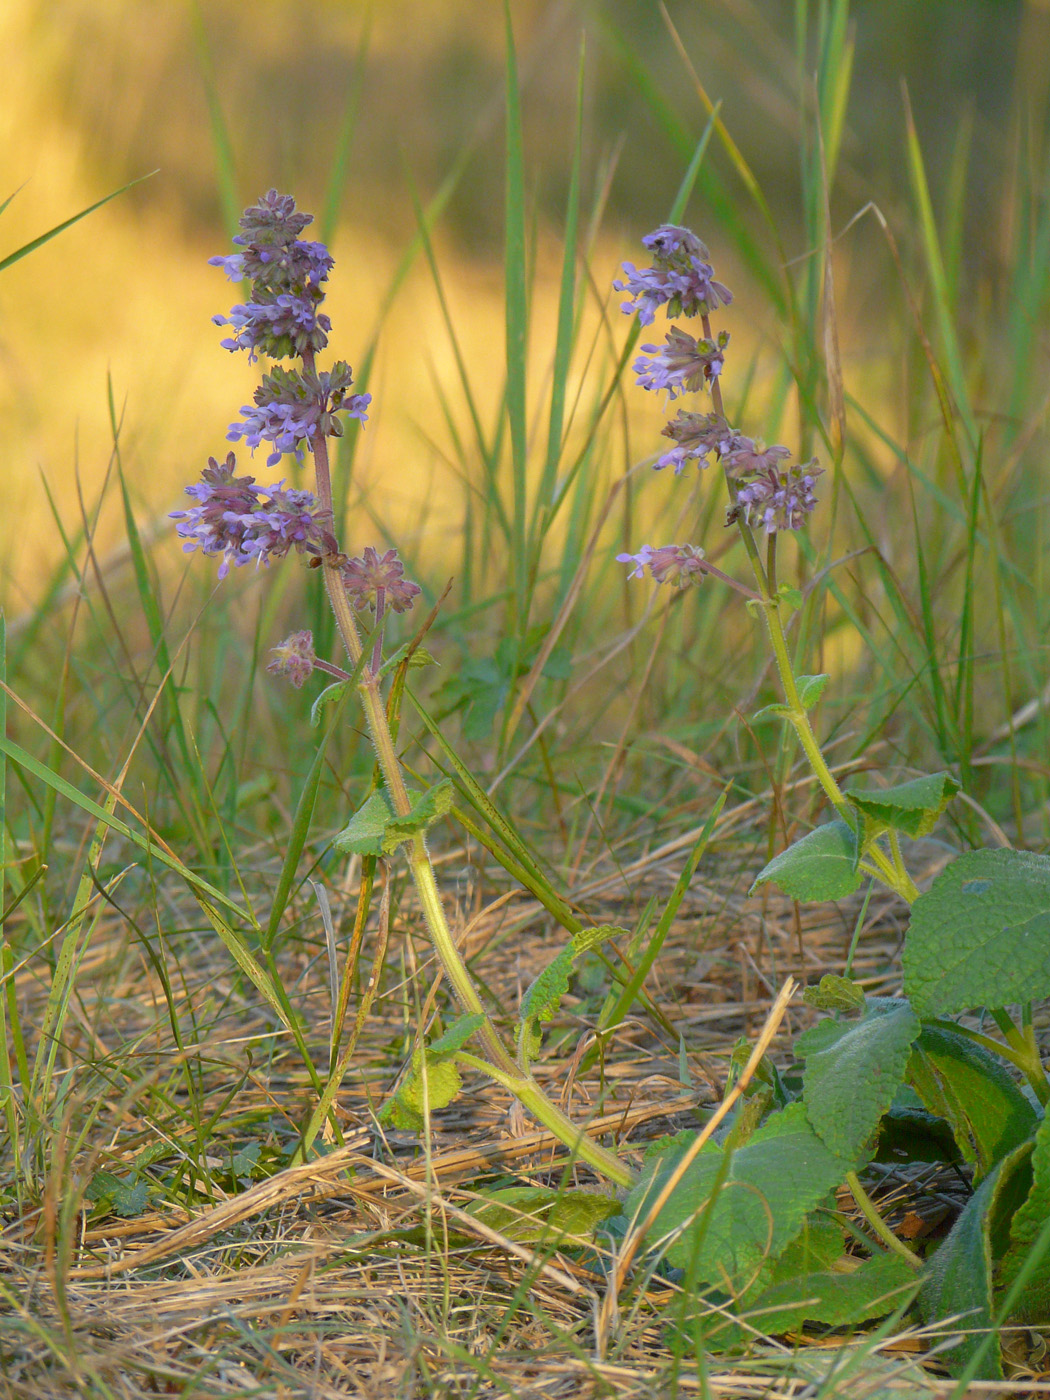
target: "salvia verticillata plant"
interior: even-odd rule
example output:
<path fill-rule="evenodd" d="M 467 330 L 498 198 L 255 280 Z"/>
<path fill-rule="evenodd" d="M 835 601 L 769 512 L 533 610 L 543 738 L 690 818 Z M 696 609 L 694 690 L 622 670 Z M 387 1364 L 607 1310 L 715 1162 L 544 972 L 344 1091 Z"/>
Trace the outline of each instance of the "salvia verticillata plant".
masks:
<path fill-rule="evenodd" d="M 731 302 L 698 238 L 685 228 L 664 225 L 643 239 L 653 263 L 642 271 L 627 263 L 615 289 L 630 294 L 622 309 L 648 326 L 662 307 L 670 318 L 700 319 L 699 337 L 671 325 L 662 345 L 647 345 L 633 367 L 640 387 L 676 399 L 708 391 L 709 411 L 680 408 L 663 430 L 674 445 L 654 466 L 720 475 L 727 495 L 726 524 L 739 531 L 753 574 L 754 589 L 727 578 L 707 562 L 699 543 L 668 544 L 618 556 L 633 576 L 686 588 L 713 575 L 741 591 L 764 621 L 784 700 L 765 709 L 791 726 L 832 810 L 830 818 L 769 862 L 753 883 L 771 882 L 795 900 L 841 900 L 867 880 L 881 881 L 912 907 L 903 956 L 903 996 L 869 997 L 851 977 L 828 977 L 805 995 L 809 1004 L 832 1014 L 795 1040 L 798 1075 L 782 1077 L 771 1064 L 755 1077 L 721 1146 L 676 1138 L 654 1146 L 645 1178 L 630 1195 L 629 1209 L 654 1216 L 673 1263 L 685 1270 L 686 1291 L 728 1295 L 765 1334 L 811 1322 L 854 1324 L 907 1306 L 913 1296 L 927 1322 L 959 1317 L 948 1364 L 965 1377 L 1002 1377 L 997 1326 L 1007 1320 L 1050 1322 L 1050 1090 L 1033 1027 L 1033 999 L 1050 996 L 1050 858 L 1012 849 L 979 849 L 960 853 L 921 894 L 904 864 L 902 840 L 927 835 L 961 786 L 953 774 L 939 773 L 900 783 L 841 788 L 821 751 L 810 717 L 829 677 L 795 674 L 786 636 L 786 621 L 805 601 L 803 591 L 778 581 L 778 545 L 784 533 L 803 529 L 818 506 L 818 463 L 792 463 L 789 449 L 748 438 L 727 420 L 720 387 L 730 337 L 712 331 L 711 315 Z M 970 1172 L 974 1192 L 947 1237 L 926 1257 L 891 1231 L 857 1175 L 869 1164 L 948 1161 Z M 846 1183 L 871 1231 L 867 1260 L 845 1257 L 842 1223 L 831 1192 Z M 719 1324 L 726 1341 L 745 1335 L 736 1325 Z"/>
<path fill-rule="evenodd" d="M 411 609 L 421 588 L 407 577 L 396 550 L 366 546 L 355 556 L 342 550 L 333 516 L 329 440 L 342 435 L 346 419 L 366 420 L 371 396 L 353 392 L 352 371 L 343 360 L 319 371 L 316 357 L 327 348 L 331 324 L 322 307 L 332 260 L 324 245 L 301 238 L 312 217 L 297 211 L 293 198 L 271 191 L 242 215 L 235 254 L 211 259 L 234 281 L 250 280 L 252 298 L 214 321 L 232 329 L 224 348 L 280 362 L 266 374 L 227 436 L 253 450 L 268 446 L 267 468 L 275 468 L 286 452 L 312 462 L 314 490 L 288 489 L 282 480 L 265 486 L 239 470 L 233 450 L 222 464 L 212 457 L 198 482 L 186 488 L 195 506 L 173 513 L 186 549 L 220 559 L 219 576 L 247 565 L 266 566 L 292 552 L 320 572 L 350 669 L 315 656 L 312 633 L 300 629 L 274 648 L 269 669 L 301 688 L 316 668 L 358 691 L 384 783 L 359 809 L 334 842 L 339 850 L 379 858 L 405 851 L 427 927 L 463 1014 L 438 1040 L 418 1052 L 387 1111 L 399 1126 L 420 1127 L 427 1109 L 443 1107 L 458 1093 L 460 1067 L 480 1068 L 510 1090 L 530 1112 L 585 1162 L 624 1187 L 634 1175 L 616 1155 L 585 1135 L 541 1089 L 531 1071 L 542 1021 L 551 1017 L 551 979 L 540 980 L 525 1001 L 514 1052 L 504 1042 L 480 998 L 447 923 L 425 839 L 426 828 L 450 810 L 452 786 L 445 781 L 421 793 L 408 789 L 396 753 L 383 688 L 389 680 L 383 645 L 385 618 Z M 581 930 L 553 976 L 568 982 L 567 958 L 609 936 L 610 930 Z M 332 1086 L 304 1134 L 304 1151 L 316 1135 L 335 1090 Z M 482 1058 L 464 1048 L 473 1037 L 481 1045 Z"/>

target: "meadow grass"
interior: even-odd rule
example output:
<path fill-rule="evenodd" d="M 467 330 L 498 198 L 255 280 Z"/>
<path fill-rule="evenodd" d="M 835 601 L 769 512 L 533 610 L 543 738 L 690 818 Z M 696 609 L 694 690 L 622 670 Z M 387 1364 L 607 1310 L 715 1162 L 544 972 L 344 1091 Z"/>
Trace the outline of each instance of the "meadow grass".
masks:
<path fill-rule="evenodd" d="M 551 1137 L 523 1122 L 505 1091 L 477 1080 L 416 1139 L 376 1119 L 421 1038 L 454 1020 L 402 863 L 339 855 L 330 842 L 376 781 L 374 757 L 350 703 L 320 709 L 264 672 L 270 646 L 308 621 L 321 656 L 338 650 L 318 580 L 293 562 L 216 587 L 211 567 L 174 568 L 171 543 L 137 521 L 115 405 L 111 469 L 99 499 L 53 506 L 65 553 L 31 610 L 6 619 L 3 658 L 3 998 L 0 1002 L 0 1193 L 5 1209 L 1 1383 L 9 1395 L 949 1395 L 938 1347 L 903 1309 L 865 1331 L 767 1337 L 757 1316 L 730 1357 L 709 1347 L 721 1304 L 697 1306 L 681 1279 L 644 1255 L 616 1293 L 615 1239 L 578 1249 L 485 1203 L 510 1184 L 595 1185 Z M 888 896 L 812 910 L 745 893 L 760 865 L 820 815 L 819 794 L 777 719 L 752 715 L 778 694 L 757 622 L 713 580 L 685 593 L 629 584 L 612 556 L 643 538 L 700 537 L 723 572 L 748 576 L 742 548 L 726 533 L 711 473 L 676 487 L 648 471 L 659 441 L 643 435 L 624 373 L 634 345 L 607 290 L 617 269 L 593 260 L 603 196 L 586 203 L 577 131 L 553 339 L 537 351 L 530 325 L 536 261 L 512 45 L 507 83 L 505 345 L 483 365 L 461 353 L 433 237 L 462 167 L 418 214 L 418 232 L 388 290 L 392 305 L 413 266 L 426 267 L 445 316 L 459 380 L 443 387 L 446 444 L 462 488 L 461 526 L 434 550 L 428 493 L 407 539 L 384 519 L 383 495 L 354 479 L 362 435 L 350 430 L 335 461 L 337 511 L 380 548 L 397 543 L 436 614 L 424 642 L 438 664 L 409 674 L 396 734 L 406 771 L 453 781 L 454 817 L 430 837 L 447 910 L 482 992 L 502 1023 L 514 1018 L 521 990 L 583 924 L 622 925 L 624 937 L 580 966 L 536 1072 L 626 1153 L 722 1097 L 737 1040 L 757 1036 L 781 980 L 852 968 L 873 991 L 897 988 L 901 910 Z M 821 508 L 796 550 L 806 601 L 789 636 L 798 672 L 832 672 L 818 715 L 835 771 L 953 772 L 965 796 L 920 853 L 927 870 L 974 843 L 1047 849 L 1044 345 L 1050 230 L 1045 178 L 1021 137 L 999 224 L 1013 237 L 994 286 L 973 287 L 962 253 L 966 142 L 938 211 L 907 111 L 900 142 L 911 194 L 907 219 L 865 210 L 867 248 L 883 242 L 877 304 L 851 310 L 834 278 L 851 235 L 829 221 L 850 101 L 851 49 L 845 3 L 822 7 L 800 52 L 818 55 L 800 162 L 802 228 L 797 247 L 786 247 L 753 174 L 699 83 L 694 120 L 669 111 L 633 55 L 624 54 L 684 172 L 676 209 L 639 210 L 640 232 L 671 217 L 699 228 L 718 264 L 738 267 L 737 304 L 763 305 L 766 336 L 725 375 L 730 420 L 824 462 Z M 890 1181 L 869 1185 L 896 1224 L 925 1196 Z M 123 514 L 127 545 L 107 557 L 93 548 L 101 510 Z M 371 344 L 333 343 L 367 387 L 382 326 Z M 1005 1344 L 1019 1379 L 1034 1375 L 1033 1352 L 1019 1335 Z M 227 211 L 241 207 L 230 162 L 220 162 Z M 492 373 L 503 379 L 497 413 L 484 413 Z"/>

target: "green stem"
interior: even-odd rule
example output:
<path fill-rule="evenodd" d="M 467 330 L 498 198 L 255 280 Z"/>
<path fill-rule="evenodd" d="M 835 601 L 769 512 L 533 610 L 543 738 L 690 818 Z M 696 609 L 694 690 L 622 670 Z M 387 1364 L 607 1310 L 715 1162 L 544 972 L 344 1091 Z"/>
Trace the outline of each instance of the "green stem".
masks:
<path fill-rule="evenodd" d="M 417 832 L 406 844 L 410 868 L 430 937 L 463 1012 L 484 1017 L 477 1034 L 488 1060 L 475 1063 L 516 1095 L 524 1107 L 580 1158 L 623 1187 L 633 1183 L 633 1172 L 613 1154 L 592 1141 L 551 1101 L 531 1076 L 523 1076 L 481 1000 L 447 921 L 422 832 Z M 392 806 L 398 816 L 408 815 L 411 808 L 380 688 L 379 662 L 365 667 L 358 685 L 369 732 Z M 325 557 L 322 562 L 326 590 L 343 644 L 355 668 L 362 657 L 362 643 L 342 578 L 341 555 Z M 322 510 L 332 511 L 331 479 L 326 440 L 322 435 L 314 444 L 317 493 Z"/>
<path fill-rule="evenodd" d="M 459 1051 L 456 1055 L 457 1062 L 465 1066 L 483 1072 L 514 1094 L 530 1113 L 570 1149 L 575 1157 L 587 1163 L 619 1186 L 628 1187 L 634 1184 L 635 1174 L 619 1157 L 593 1140 L 551 1100 L 531 1075 L 522 1075 L 520 1071 L 510 1074 L 468 1052 Z"/>
<path fill-rule="evenodd" d="M 923 1262 L 908 1246 L 895 1235 L 883 1219 L 877 1208 L 861 1184 L 856 1172 L 851 1171 L 846 1174 L 845 1180 L 857 1205 L 868 1224 L 881 1241 L 892 1251 L 907 1261 L 910 1266 L 917 1270 L 923 1268 Z"/>

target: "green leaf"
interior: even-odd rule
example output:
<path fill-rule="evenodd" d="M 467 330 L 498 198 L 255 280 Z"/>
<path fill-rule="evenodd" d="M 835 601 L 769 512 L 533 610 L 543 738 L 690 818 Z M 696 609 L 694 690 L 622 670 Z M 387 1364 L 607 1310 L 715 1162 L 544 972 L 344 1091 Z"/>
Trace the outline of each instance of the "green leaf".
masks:
<path fill-rule="evenodd" d="M 142 1214 L 149 1202 L 149 1185 L 147 1181 L 135 1177 L 123 1178 L 105 1170 L 95 1172 L 85 1191 L 86 1196 L 98 1210 L 124 1218 L 129 1218 Z"/>
<path fill-rule="evenodd" d="M 428 1046 L 427 1054 L 429 1059 L 434 1059 L 454 1053 L 465 1045 L 485 1021 L 484 1013 L 476 1013 L 458 1017 L 446 1030 L 442 1035 Z"/>
<path fill-rule="evenodd" d="M 997 1214 L 1002 1203 L 1010 1199 L 1009 1185 L 1018 1168 L 1026 1168 L 1032 1144 L 1024 1144 L 997 1164 L 969 1200 L 952 1229 L 933 1257 L 917 1301 L 927 1324 L 964 1314 L 951 1330 L 961 1333 L 959 1342 L 941 1354 L 953 1376 L 968 1368 L 992 1327 L 993 1235 L 998 1228 Z M 997 1339 L 992 1341 L 970 1379 L 1001 1380 L 1003 1375 Z"/>
<path fill-rule="evenodd" d="M 796 684 L 803 709 L 808 711 L 814 707 L 820 698 L 830 677 L 826 674 L 819 674 L 815 675 L 801 675 L 796 678 Z"/>
<path fill-rule="evenodd" d="M 1050 857 L 1006 848 L 970 851 L 956 858 L 914 903 L 903 955 L 904 989 L 921 1019 L 980 1007 L 997 1008 L 1050 995 Z"/>
<path fill-rule="evenodd" d="M 762 882 L 771 882 L 792 899 L 808 901 L 821 901 L 841 899 L 856 891 L 862 882 L 862 877 L 856 868 L 857 850 L 855 834 L 844 821 L 835 820 L 811 831 L 768 863 L 753 881 L 751 892 Z"/>
<path fill-rule="evenodd" d="M 850 979 L 833 974 L 824 974 L 817 987 L 806 987 L 803 993 L 803 1001 L 808 1005 L 817 1009 L 830 1012 L 850 1012 L 863 1009 L 866 1000 L 864 991 L 858 984 Z"/>
<path fill-rule="evenodd" d="M 926 1108 L 949 1124 L 962 1156 L 975 1167 L 978 1178 L 988 1173 L 992 1166 L 1031 1136 L 1038 1122 L 1036 1111 L 1011 1076 L 1003 1062 L 966 1037 L 943 1028 L 926 1026 L 914 1046 L 906 1077 Z"/>
<path fill-rule="evenodd" d="M 712 1142 L 704 1146 L 660 1212 L 652 1229 L 652 1241 L 676 1233 L 666 1252 L 671 1264 L 689 1269 L 695 1284 L 744 1285 L 767 1260 L 776 1259 L 801 1230 L 806 1217 L 842 1180 L 852 1165 L 832 1153 L 809 1126 L 804 1105 L 797 1103 L 775 1114 L 726 1160 L 722 1149 Z M 625 1207 L 627 1215 L 643 1215 L 687 1148 L 675 1143 L 656 1157 L 645 1179 L 632 1190 Z M 721 1170 L 726 1172 L 724 1184 L 713 1199 Z"/>
<path fill-rule="evenodd" d="M 388 855 L 393 853 L 401 843 L 427 828 L 451 809 L 455 792 L 450 780 L 443 779 L 421 794 L 410 792 L 412 805 L 408 814 L 399 817 L 395 814 L 386 789 L 379 788 L 369 796 L 344 829 L 333 838 L 333 845 L 340 851 L 362 855 Z"/>
<path fill-rule="evenodd" d="M 804 596 L 800 590 L 783 582 L 779 587 L 777 593 L 778 598 L 796 611 L 802 608 L 804 601 Z"/>
<path fill-rule="evenodd" d="M 547 1023 L 552 1020 L 568 987 L 574 961 L 582 954 L 610 939 L 629 935 L 629 930 L 618 926 L 599 926 L 581 930 L 573 935 L 569 943 L 526 989 L 521 1001 L 520 1012 L 519 1043 L 523 1044 L 527 1059 L 534 1057 L 539 1045 L 539 1023 Z"/>
<path fill-rule="evenodd" d="M 869 1144 L 903 1081 L 912 1045 L 920 1031 L 919 1021 L 907 1001 L 875 1000 L 861 1020 L 852 1024 L 833 1045 L 808 1055 L 804 1075 L 804 1100 L 810 1124 L 833 1152 L 853 1163 Z"/>
<path fill-rule="evenodd" d="M 405 642 L 385 659 L 380 669 L 379 676 L 385 676 L 399 666 L 408 655 L 408 669 L 417 669 L 432 665 L 441 665 L 434 656 L 423 646 L 416 646 L 409 654 L 410 642 Z"/>
<path fill-rule="evenodd" d="M 467 1207 L 468 1213 L 508 1238 L 524 1243 L 535 1244 L 584 1243 L 592 1239 L 597 1226 L 621 1210 L 620 1202 L 605 1195 L 580 1191 L 569 1191 L 546 1187 L 514 1187 L 483 1192 L 484 1199 L 473 1202 Z"/>
<path fill-rule="evenodd" d="M 310 709 L 310 722 L 313 728 L 319 727 L 324 715 L 325 710 L 343 697 L 351 686 L 351 682 L 343 680 L 338 680 L 327 686 L 317 695 Z"/>
<path fill-rule="evenodd" d="M 754 1297 L 748 1296 L 740 1311 L 750 1324 L 766 1335 L 773 1335 L 800 1328 L 805 1322 L 839 1326 L 850 1326 L 885 1316 L 908 1302 L 920 1286 L 916 1273 L 899 1255 L 886 1253 L 860 1263 L 843 1257 L 841 1268 L 801 1273 L 770 1286 Z"/>
<path fill-rule="evenodd" d="M 867 835 L 890 828 L 901 831 L 910 837 L 917 838 L 929 834 L 938 819 L 960 788 L 958 781 L 949 772 L 926 776 L 895 786 L 879 789 L 846 789 L 845 796 L 868 820 Z"/>
<path fill-rule="evenodd" d="M 792 710 L 790 706 L 782 702 L 774 702 L 762 707 L 752 715 L 753 722 L 771 716 L 784 718 L 788 717 L 792 714 Z"/>
<path fill-rule="evenodd" d="M 397 1128 L 419 1132 L 425 1129 L 424 1103 L 430 1112 L 445 1107 L 457 1097 L 462 1086 L 461 1076 L 453 1058 L 443 1058 L 433 1061 L 417 1049 L 414 1053 L 411 1067 L 392 1097 L 383 1108 L 380 1117 L 389 1119 Z"/>
<path fill-rule="evenodd" d="M 1011 1285 L 1025 1263 L 1029 1253 L 1050 1218 L 1050 1118 L 1044 1117 L 1036 1132 L 1031 1162 L 1033 1174 L 1032 1186 L 1024 1202 L 1012 1217 L 1009 1233 L 1009 1246 L 1003 1258 L 997 1283 L 1004 1290 Z M 1050 1317 L 1050 1249 L 1038 1261 L 1024 1286 L 1024 1297 L 1015 1316 L 1021 1322 L 1045 1324 Z"/>

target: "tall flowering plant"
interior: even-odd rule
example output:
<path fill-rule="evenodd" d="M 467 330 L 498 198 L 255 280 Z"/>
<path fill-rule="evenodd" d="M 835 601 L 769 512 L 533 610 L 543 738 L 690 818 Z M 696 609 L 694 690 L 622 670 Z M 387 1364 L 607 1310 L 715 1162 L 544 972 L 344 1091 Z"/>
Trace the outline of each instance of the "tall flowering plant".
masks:
<path fill-rule="evenodd" d="M 662 308 L 668 317 L 699 318 L 702 333 L 698 338 L 672 324 L 662 345 L 647 344 L 633 366 L 639 386 L 649 391 L 666 391 L 670 400 L 708 390 L 713 411 L 699 412 L 681 408 L 661 431 L 674 445 L 657 459 L 655 471 L 671 467 L 676 478 L 692 468 L 702 472 L 715 462 L 721 467 L 728 495 L 726 524 L 737 528 L 751 564 L 757 591 L 735 581 L 710 564 L 698 544 L 642 545 L 636 552 L 617 555 L 618 561 L 629 566 L 630 576 L 683 587 L 699 584 L 711 574 L 742 593 L 762 611 L 786 702 L 776 709 L 793 728 L 821 786 L 839 816 L 852 823 L 852 809 L 822 753 L 808 716 L 828 677 L 796 676 L 788 650 L 783 621 L 798 598 L 797 590 L 777 581 L 777 546 L 781 533 L 803 529 L 818 504 L 817 487 L 823 470 L 815 460 L 794 463 L 789 448 L 750 438 L 727 421 L 720 384 L 730 337 L 726 330 L 712 331 L 711 313 L 732 303 L 732 292 L 716 279 L 706 246 L 687 228 L 664 224 L 641 240 L 652 256 L 652 266 L 641 269 L 627 262 L 613 289 L 629 294 L 621 309 L 647 327 Z M 860 856 L 860 866 L 910 900 L 919 893 L 903 864 L 895 830 L 886 844 L 869 844 Z M 764 558 L 758 540 L 765 535 Z"/>
<path fill-rule="evenodd" d="M 227 436 L 253 450 L 268 445 L 267 467 L 275 467 L 286 452 L 313 463 L 314 491 L 286 488 L 283 481 L 261 487 L 252 475 L 239 475 L 235 453 L 209 461 L 200 481 L 185 488 L 195 505 L 173 513 L 185 549 L 220 559 L 219 577 L 249 564 L 261 567 L 294 551 L 320 572 L 351 670 L 316 656 L 310 631 L 297 631 L 275 648 L 270 669 L 302 687 L 316 668 L 356 687 L 385 784 L 352 818 L 335 843 L 344 851 L 388 857 L 405 851 L 429 934 L 464 1015 L 438 1040 L 418 1052 L 388 1111 L 400 1126 L 421 1126 L 427 1108 L 442 1107 L 458 1093 L 460 1068 L 480 1069 L 515 1094 L 524 1107 L 579 1156 L 615 1183 L 628 1185 L 634 1174 L 616 1155 L 585 1135 L 542 1090 L 529 1067 L 550 1002 L 545 983 L 525 1002 L 514 1052 L 505 1043 L 477 991 L 448 925 L 427 847 L 425 830 L 451 806 L 451 789 L 443 783 L 422 794 L 409 791 L 397 757 L 384 697 L 383 624 L 389 613 L 410 610 L 421 591 L 406 575 L 396 550 L 367 546 L 354 557 L 342 549 L 333 510 L 329 440 L 341 435 L 348 418 L 365 423 L 371 396 L 353 392 L 352 371 L 343 360 L 319 371 L 316 358 L 327 347 L 331 324 L 322 306 L 333 260 L 323 244 L 301 238 L 312 217 L 296 210 L 293 198 L 271 191 L 243 214 L 234 254 L 210 259 L 234 281 L 251 280 L 252 298 L 214 321 L 232 332 L 222 343 L 231 352 L 247 351 L 250 360 L 290 361 L 269 370 Z M 601 929 L 576 935 L 580 948 L 601 940 Z M 480 1044 L 481 1057 L 464 1048 L 472 1037 Z M 359 624 L 363 614 L 371 644 Z"/>

